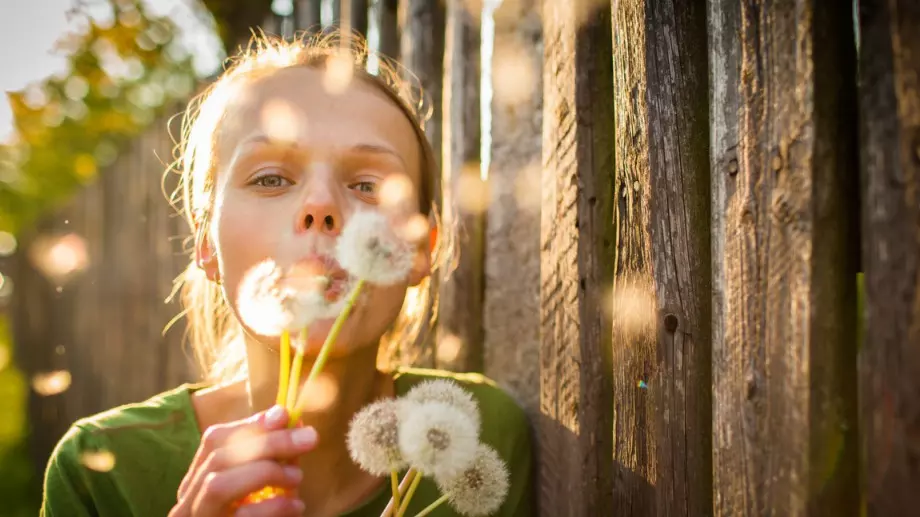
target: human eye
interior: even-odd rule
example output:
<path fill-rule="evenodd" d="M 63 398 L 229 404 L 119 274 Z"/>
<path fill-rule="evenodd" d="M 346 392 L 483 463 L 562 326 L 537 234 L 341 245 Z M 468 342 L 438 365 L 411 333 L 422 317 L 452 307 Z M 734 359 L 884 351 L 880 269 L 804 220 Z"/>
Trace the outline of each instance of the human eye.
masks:
<path fill-rule="evenodd" d="M 358 197 L 367 202 L 376 203 L 379 194 L 380 186 L 380 180 L 376 178 L 358 178 L 348 184 L 348 188 L 354 192 L 355 192 Z"/>
<path fill-rule="evenodd" d="M 287 187 L 293 185 L 293 182 L 285 176 L 285 170 L 276 167 L 262 168 L 250 181 L 249 185 L 265 189 L 278 189 Z"/>

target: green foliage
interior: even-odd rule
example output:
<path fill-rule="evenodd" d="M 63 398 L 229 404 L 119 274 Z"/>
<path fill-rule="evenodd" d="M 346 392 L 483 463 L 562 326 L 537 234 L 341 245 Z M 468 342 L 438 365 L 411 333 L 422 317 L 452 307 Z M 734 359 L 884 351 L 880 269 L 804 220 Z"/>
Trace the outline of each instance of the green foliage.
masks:
<path fill-rule="evenodd" d="M 0 318 L 0 481 L 0 501 L 3 501 L 3 514 L 13 517 L 33 515 L 37 515 L 40 496 L 39 470 L 30 462 L 25 439 L 27 428 L 26 418 L 27 412 L 27 384 L 21 372 L 13 367 L 13 356 L 10 336 L 6 318 Z"/>
<path fill-rule="evenodd" d="M 109 5 L 112 10 L 111 23 L 100 22 L 78 8 L 70 13 L 74 22 L 82 22 L 84 30 L 65 35 L 58 43 L 59 50 L 68 56 L 70 70 L 9 96 L 19 140 L 11 145 L 0 146 L 0 231 L 17 231 L 40 214 L 66 199 L 79 187 L 93 180 L 100 169 L 112 162 L 123 144 L 146 127 L 157 116 L 159 108 L 173 99 L 185 99 L 193 87 L 195 79 L 190 59 L 177 43 L 175 26 L 168 18 L 150 17 L 139 0 L 113 0 Z"/>

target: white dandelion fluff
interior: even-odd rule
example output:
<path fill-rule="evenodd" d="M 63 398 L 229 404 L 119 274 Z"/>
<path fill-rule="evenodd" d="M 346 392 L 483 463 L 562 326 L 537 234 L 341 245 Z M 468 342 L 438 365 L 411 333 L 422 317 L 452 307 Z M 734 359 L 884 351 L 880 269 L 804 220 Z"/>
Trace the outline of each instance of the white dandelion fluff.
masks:
<path fill-rule="evenodd" d="M 267 259 L 250 270 L 239 285 L 238 308 L 242 321 L 256 333 L 267 336 L 278 336 L 284 331 L 297 331 L 305 327 L 318 317 L 322 316 L 332 310 L 329 303 L 324 299 L 322 292 L 315 289 L 302 289 L 301 285 L 290 282 L 286 272 L 281 269 L 273 260 Z M 313 282 L 322 283 L 317 277 Z"/>
<path fill-rule="evenodd" d="M 426 402 L 424 403 L 408 403 L 402 406 L 398 437 L 400 449 L 408 463 L 422 473 L 445 479 L 452 478 L 467 468 L 474 459 L 478 442 L 478 434 L 477 429 L 464 413 L 454 406 L 441 402 Z"/>
<path fill-rule="evenodd" d="M 354 214 L 346 225 L 337 243 L 336 256 L 338 261 L 344 269 L 354 276 L 372 283 L 385 285 L 398 283 L 406 278 L 414 262 L 413 248 L 408 242 L 400 238 L 382 214 L 371 211 L 362 211 Z"/>
<path fill-rule="evenodd" d="M 445 379 L 437 379 L 433 380 L 426 380 L 413 387 L 404 397 L 408 400 L 418 402 L 442 402 L 454 406 L 464 413 L 472 422 L 475 428 L 479 431 L 481 418 L 478 404 L 470 392 L 464 389 L 456 382 Z"/>
<path fill-rule="evenodd" d="M 405 465 L 398 443 L 399 421 L 399 403 L 393 398 L 372 403 L 356 413 L 350 424 L 346 442 L 351 458 L 364 470 L 376 476 L 388 475 L 392 470 L 401 470 Z"/>
<path fill-rule="evenodd" d="M 509 487 L 509 475 L 505 464 L 496 451 L 486 444 L 479 444 L 476 451 L 475 458 L 469 466 L 456 476 L 448 479 L 436 479 L 440 490 L 447 495 L 449 503 L 461 514 L 473 517 L 491 515 L 501 506 L 507 495 Z"/>

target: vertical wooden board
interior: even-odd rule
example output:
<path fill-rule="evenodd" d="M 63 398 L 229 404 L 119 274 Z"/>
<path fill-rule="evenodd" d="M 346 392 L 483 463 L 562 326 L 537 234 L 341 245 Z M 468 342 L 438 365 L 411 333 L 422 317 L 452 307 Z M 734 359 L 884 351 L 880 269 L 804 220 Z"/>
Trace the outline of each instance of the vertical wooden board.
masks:
<path fill-rule="evenodd" d="M 736 13 L 733 1 L 710 2 L 710 19 L 722 24 L 713 30 L 713 140 L 714 162 L 722 166 L 713 169 L 714 225 L 714 325 L 723 325 L 722 333 L 715 333 L 713 368 L 716 514 L 722 515 L 853 515 L 857 510 L 855 439 L 855 316 L 856 233 L 851 223 L 855 181 L 853 79 L 853 36 L 847 11 L 815 0 L 789 1 L 766 5 L 749 0 Z M 732 144 L 721 112 L 737 130 L 737 148 Z M 731 98 L 724 94 L 732 89 L 738 94 Z M 723 24 L 734 17 L 735 25 Z"/>
<path fill-rule="evenodd" d="M 294 4 L 295 31 L 300 31 L 304 30 L 312 32 L 316 32 L 321 26 L 321 0 L 296 0 Z"/>
<path fill-rule="evenodd" d="M 740 101 L 737 85 L 740 81 L 740 40 L 734 35 L 740 26 L 740 6 L 729 2 L 708 1 L 710 104 L 710 160 L 712 200 L 711 220 L 712 236 L 712 309 L 713 471 L 713 502 L 715 514 L 726 516 L 741 512 L 740 504 L 748 495 L 739 478 L 745 467 L 744 457 L 732 443 L 741 438 L 743 421 L 734 412 L 743 405 L 742 393 L 733 388 L 731 371 L 742 362 L 726 345 L 725 334 L 727 316 L 724 290 L 727 271 L 725 260 L 727 234 L 725 218 L 727 200 L 733 197 L 736 190 L 732 177 L 738 173 L 739 167 L 737 151 L 739 140 L 737 111 Z"/>
<path fill-rule="evenodd" d="M 399 9 L 399 0 L 377 0 L 375 3 L 375 12 L 377 17 L 379 33 L 379 52 L 388 57 L 395 59 L 400 57 L 400 34 L 398 17 Z"/>
<path fill-rule="evenodd" d="M 350 21 L 350 27 L 352 31 L 356 31 L 366 38 L 368 30 L 369 0 L 345 0 L 350 2 L 350 11 L 349 15 Z"/>
<path fill-rule="evenodd" d="M 684 516 L 712 515 L 712 505 L 710 332 L 711 318 L 711 283 L 709 163 L 706 10 L 705 0 L 675 0 L 646 3 L 646 62 L 648 122 L 649 157 L 650 189 L 650 237 L 658 319 L 657 369 L 650 387 L 655 400 L 657 464 L 656 503 L 658 515 Z M 629 153 L 631 149 L 618 147 L 618 151 Z"/>
<path fill-rule="evenodd" d="M 437 367 L 449 370 L 482 372 L 483 366 L 482 342 L 483 330 L 483 225 L 486 203 L 483 183 L 480 178 L 480 29 L 480 18 L 467 10 L 462 0 L 448 0 L 447 7 L 446 37 L 444 60 L 442 175 L 443 195 L 442 222 L 446 228 L 456 228 L 457 238 L 455 245 L 459 251 L 456 264 L 448 280 L 440 286 L 438 316 Z"/>
<path fill-rule="evenodd" d="M 615 232 L 615 280 L 608 299 L 608 310 L 612 310 L 613 395 L 614 399 L 613 454 L 615 472 L 614 505 L 618 513 L 633 515 L 651 515 L 655 514 L 656 452 L 656 415 L 650 388 L 656 380 L 656 328 L 654 283 L 651 275 L 650 208 L 650 191 L 648 115 L 647 103 L 645 2 L 641 0 L 614 1 L 612 42 L 614 70 L 615 132 L 615 181 L 612 189 Z"/>
<path fill-rule="evenodd" d="M 610 57 L 610 7 L 587 2 L 559 2 L 548 0 L 543 3 L 544 52 L 543 179 L 541 230 L 541 415 L 537 426 L 540 440 L 540 510 L 542 515 L 592 516 L 618 513 L 613 505 L 612 454 L 612 400 L 610 314 L 601 307 L 612 278 L 614 237 L 612 224 L 613 142 L 612 64 Z"/>
<path fill-rule="evenodd" d="M 920 349 L 920 184 L 920 10 L 918 3 L 904 0 L 887 1 L 861 0 L 860 5 L 860 53 L 861 157 L 863 186 L 863 253 L 866 293 L 866 332 L 860 355 L 860 428 L 862 445 L 863 491 L 868 516 L 903 515 L 920 508 Z"/>
<path fill-rule="evenodd" d="M 485 374 L 513 393 L 535 419 L 539 411 L 540 281 L 540 224 L 543 99 L 542 68 L 543 64 L 542 25 L 539 2 L 534 0 L 503 3 L 493 14 L 495 32 L 492 56 L 491 151 L 488 179 L 490 200 L 486 216 L 485 256 L 484 331 Z"/>
<path fill-rule="evenodd" d="M 335 0 L 331 0 L 331 21 L 330 25 L 335 26 L 340 25 L 342 17 L 342 7 L 341 3 L 343 0 Z M 351 0 L 344 0 L 346 3 Z"/>
<path fill-rule="evenodd" d="M 444 82 L 445 19 L 446 13 L 443 1 L 413 0 L 404 0 L 401 6 L 404 10 L 402 14 L 401 41 L 401 62 L 416 77 L 431 110 L 432 115 L 424 127 L 427 136 L 434 150 L 439 169 L 442 163 L 440 153 L 442 146 L 442 93 Z"/>

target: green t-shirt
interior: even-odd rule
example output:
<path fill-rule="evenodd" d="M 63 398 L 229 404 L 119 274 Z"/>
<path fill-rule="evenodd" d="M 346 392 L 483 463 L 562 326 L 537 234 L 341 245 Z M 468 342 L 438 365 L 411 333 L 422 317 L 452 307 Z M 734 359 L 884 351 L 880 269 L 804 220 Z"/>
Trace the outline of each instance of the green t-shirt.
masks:
<path fill-rule="evenodd" d="M 187 471 L 201 438 L 191 399 L 192 392 L 202 387 L 186 384 L 141 403 L 127 405 L 75 422 L 55 448 L 46 470 L 41 515 L 49 517 L 116 516 L 166 516 L 175 503 L 179 484 Z M 437 370 L 401 369 L 395 373 L 396 394 L 401 396 L 420 381 L 436 378 L 448 378 L 456 381 L 469 391 L 479 403 L 482 418 L 481 441 L 494 447 L 507 464 L 510 474 L 510 488 L 506 500 L 495 516 L 508 517 L 529 516 L 533 514 L 531 437 L 529 424 L 525 414 L 513 399 L 488 379 L 478 374 L 459 374 Z M 345 515 L 349 517 L 379 517 L 391 497 L 389 483 L 384 483 L 379 492 Z M 406 514 L 412 516 L 441 496 L 432 480 L 426 478 L 421 482 Z M 446 502 L 430 515 L 437 517 L 459 516 Z M 97 464 L 113 459 L 115 463 L 109 470 Z"/>

